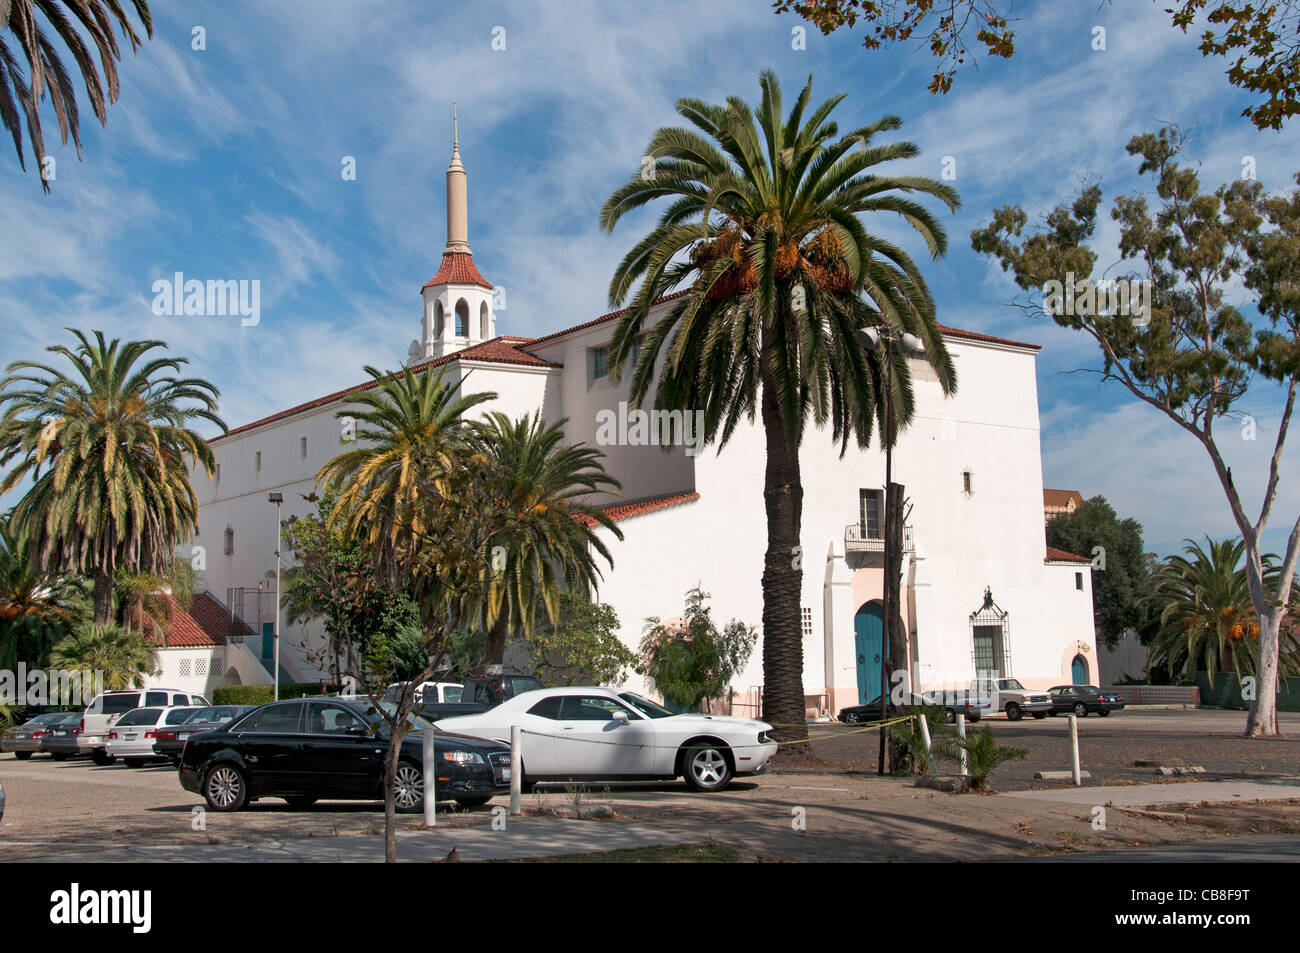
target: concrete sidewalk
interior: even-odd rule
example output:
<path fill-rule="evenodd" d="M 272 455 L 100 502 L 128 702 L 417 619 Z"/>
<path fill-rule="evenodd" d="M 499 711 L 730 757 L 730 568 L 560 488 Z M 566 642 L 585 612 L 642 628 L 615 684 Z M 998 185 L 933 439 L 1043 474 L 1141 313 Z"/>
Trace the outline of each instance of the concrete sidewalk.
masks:
<path fill-rule="evenodd" d="M 508 819 L 506 830 L 493 830 L 489 824 L 463 828 L 398 832 L 398 861 L 420 863 L 442 861 L 454 847 L 461 861 L 503 860 L 594 853 L 633 848 L 691 843 L 701 839 L 699 832 L 690 830 L 688 825 L 668 824 L 645 825 L 598 821 L 523 817 Z M 384 861 L 384 837 L 354 835 L 325 838 L 306 838 L 250 844 L 198 844 L 119 847 L 34 858 L 28 862 L 81 863 L 164 862 L 168 863 L 377 862 Z"/>
<path fill-rule="evenodd" d="M 1287 777 L 1272 779 L 1210 781 L 1120 786 L 1104 786 L 1098 785 L 1049 790 L 1005 792 L 998 797 L 1091 806 L 1108 805 L 1119 807 L 1147 808 L 1173 804 L 1226 803 L 1266 800 L 1283 800 L 1300 799 L 1300 778 Z"/>

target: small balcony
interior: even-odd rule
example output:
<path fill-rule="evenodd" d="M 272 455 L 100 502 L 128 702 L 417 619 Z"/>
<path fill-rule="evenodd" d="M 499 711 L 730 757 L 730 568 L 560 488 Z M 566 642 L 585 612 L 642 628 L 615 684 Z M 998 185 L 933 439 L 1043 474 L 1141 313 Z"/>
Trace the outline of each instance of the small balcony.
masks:
<path fill-rule="evenodd" d="M 855 523 L 845 526 L 845 553 L 884 552 L 884 546 L 883 527 L 873 533 L 861 523 Z M 913 551 L 913 530 L 911 525 L 905 524 L 902 532 L 904 553 Z"/>

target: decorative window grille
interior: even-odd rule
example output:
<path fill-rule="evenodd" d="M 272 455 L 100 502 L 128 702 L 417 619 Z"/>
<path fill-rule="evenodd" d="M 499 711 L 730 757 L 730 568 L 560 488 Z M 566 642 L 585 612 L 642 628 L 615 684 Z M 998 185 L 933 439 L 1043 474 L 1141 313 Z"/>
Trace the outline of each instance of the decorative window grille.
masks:
<path fill-rule="evenodd" d="M 191 660 L 187 658 L 182 658 L 179 662 L 179 676 L 183 678 L 190 677 L 191 673 Z"/>
<path fill-rule="evenodd" d="M 802 607 L 801 611 L 802 633 L 805 638 L 810 638 L 813 634 L 812 611 L 810 607 Z"/>
<path fill-rule="evenodd" d="M 1007 676 L 1011 670 L 1009 627 L 1009 613 L 1001 609 L 993 599 L 990 588 L 985 588 L 983 606 L 970 614 L 972 661 L 977 679 L 981 680 Z"/>

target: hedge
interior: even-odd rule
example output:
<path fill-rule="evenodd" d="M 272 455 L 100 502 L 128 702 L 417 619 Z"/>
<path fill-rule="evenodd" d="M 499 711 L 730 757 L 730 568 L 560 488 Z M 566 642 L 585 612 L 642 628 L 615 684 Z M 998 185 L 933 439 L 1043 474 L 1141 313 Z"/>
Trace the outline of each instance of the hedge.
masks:
<path fill-rule="evenodd" d="M 236 685 L 218 687 L 213 690 L 211 697 L 214 705 L 261 705 L 274 701 L 274 687 L 270 685 Z M 281 684 L 279 693 L 281 700 L 319 695 L 338 690 L 337 686 L 323 686 L 317 683 L 305 684 Z"/>

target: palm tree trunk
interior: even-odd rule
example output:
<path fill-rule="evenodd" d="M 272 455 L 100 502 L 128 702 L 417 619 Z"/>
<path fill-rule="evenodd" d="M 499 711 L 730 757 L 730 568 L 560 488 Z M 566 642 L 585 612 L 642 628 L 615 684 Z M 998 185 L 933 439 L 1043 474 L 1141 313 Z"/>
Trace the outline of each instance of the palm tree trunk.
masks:
<path fill-rule="evenodd" d="M 110 573 L 102 569 L 96 569 L 94 573 L 93 602 L 93 620 L 96 625 L 102 625 L 111 621 L 113 580 Z"/>
<path fill-rule="evenodd" d="M 509 620 L 508 605 L 503 601 L 501 609 L 488 634 L 486 653 L 486 665 L 502 665 L 509 634 Z"/>
<path fill-rule="evenodd" d="M 767 447 L 764 492 L 768 537 L 762 580 L 763 598 L 763 718 L 776 726 L 774 736 L 785 743 L 807 739 L 803 680 L 803 649 L 800 620 L 802 573 L 802 552 L 799 545 L 803 495 L 798 452 L 786 429 L 774 388 L 764 374 L 761 409 Z M 782 761 L 805 761 L 811 757 L 807 744 L 788 744 L 781 747 Z"/>

